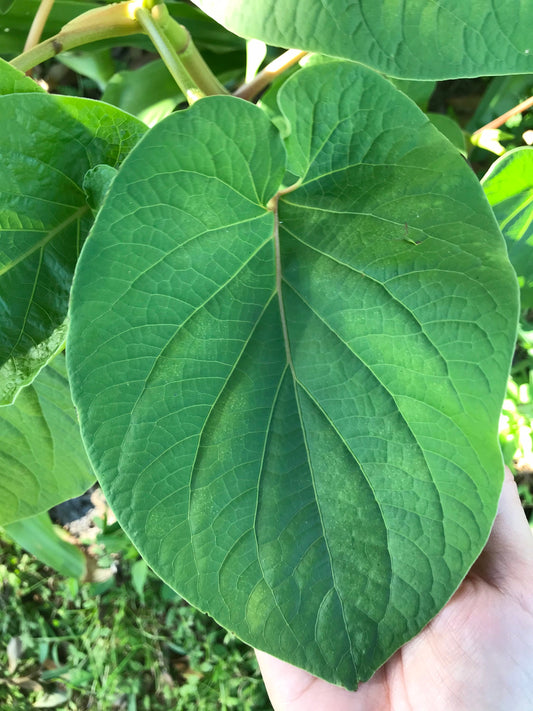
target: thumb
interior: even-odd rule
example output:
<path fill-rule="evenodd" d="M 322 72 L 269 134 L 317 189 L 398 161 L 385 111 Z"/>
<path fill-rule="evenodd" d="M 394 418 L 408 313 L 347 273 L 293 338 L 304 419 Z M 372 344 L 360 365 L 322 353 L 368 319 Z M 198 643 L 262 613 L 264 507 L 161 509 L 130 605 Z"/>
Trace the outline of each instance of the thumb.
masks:
<path fill-rule="evenodd" d="M 506 466 L 504 481 L 498 507 L 498 511 L 486 546 L 475 565 L 473 571 L 489 583 L 508 592 L 517 592 L 521 589 L 531 588 L 533 581 L 533 536 L 522 507 L 514 478 L 510 470 Z"/>

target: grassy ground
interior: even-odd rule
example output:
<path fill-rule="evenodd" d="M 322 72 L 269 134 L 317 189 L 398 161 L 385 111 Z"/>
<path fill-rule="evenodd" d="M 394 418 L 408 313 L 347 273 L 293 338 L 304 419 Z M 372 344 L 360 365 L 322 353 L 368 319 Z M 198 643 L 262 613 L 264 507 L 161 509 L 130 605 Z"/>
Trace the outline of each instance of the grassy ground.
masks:
<path fill-rule="evenodd" d="M 81 711 L 191 710 L 206 711 L 230 709 L 264 711 L 271 708 L 251 650 L 220 628 L 209 618 L 191 608 L 155 577 L 126 545 L 119 556 L 100 547 L 99 566 L 109 564 L 110 578 L 100 583 L 79 583 L 74 579 L 64 579 L 21 550 L 0 532 L 0 707 L 0 711 L 22 711 L 35 708 L 54 708 Z"/>

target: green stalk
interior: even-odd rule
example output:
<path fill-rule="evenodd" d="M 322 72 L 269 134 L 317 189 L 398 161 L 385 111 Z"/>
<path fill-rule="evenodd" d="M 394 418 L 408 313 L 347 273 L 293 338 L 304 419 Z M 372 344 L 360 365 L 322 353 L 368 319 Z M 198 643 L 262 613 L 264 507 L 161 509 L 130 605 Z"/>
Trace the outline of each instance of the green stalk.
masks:
<path fill-rule="evenodd" d="M 242 85 L 235 91 L 233 95 L 251 101 L 277 77 L 303 58 L 308 55 L 308 52 L 295 49 L 290 49 L 272 61 L 249 82 Z"/>
<path fill-rule="evenodd" d="M 24 51 L 26 51 L 38 44 L 41 38 L 44 27 L 54 4 L 54 0 L 41 0 L 39 7 L 33 19 L 24 47 Z"/>
<path fill-rule="evenodd" d="M 154 20 L 161 28 L 172 44 L 184 69 L 204 96 L 223 94 L 229 93 L 213 74 L 194 44 L 188 30 L 171 17 L 165 4 L 158 4 L 153 7 L 151 13 Z"/>
<path fill-rule="evenodd" d="M 84 13 L 65 25 L 58 34 L 33 47 L 12 60 L 9 64 L 24 72 L 64 51 L 95 41 L 141 33 L 142 29 L 133 14 L 132 7 L 139 3 L 133 2 L 124 2 L 97 8 Z"/>
<path fill-rule="evenodd" d="M 94 9 L 84 13 L 65 25 L 59 33 L 18 56 L 11 61 L 11 65 L 24 72 L 64 51 L 95 41 L 140 33 L 147 33 L 168 69 L 190 104 L 205 96 L 228 93 L 206 64 L 192 41 L 189 32 L 172 18 L 164 4 L 153 6 L 153 0 L 130 0 L 128 1 Z"/>
<path fill-rule="evenodd" d="M 206 95 L 197 85 L 188 72 L 178 57 L 178 53 L 180 49 L 179 44 L 176 51 L 174 44 L 169 38 L 158 21 L 143 7 L 139 7 L 135 12 L 135 17 L 139 24 L 150 38 L 161 58 L 172 76 L 184 94 L 190 105 Z"/>

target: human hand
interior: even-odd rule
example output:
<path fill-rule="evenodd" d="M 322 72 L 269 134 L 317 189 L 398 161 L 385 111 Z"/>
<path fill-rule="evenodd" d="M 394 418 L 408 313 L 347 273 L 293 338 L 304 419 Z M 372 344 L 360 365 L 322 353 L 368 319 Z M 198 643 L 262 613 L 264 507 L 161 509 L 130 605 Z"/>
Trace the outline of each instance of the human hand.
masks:
<path fill-rule="evenodd" d="M 486 547 L 455 594 L 439 614 L 414 638 L 397 651 L 375 675 L 355 692 L 335 686 L 263 652 L 255 651 L 274 711 L 533 711 L 533 703 L 533 537 L 524 515 L 512 474 L 507 470 L 495 522 Z"/>

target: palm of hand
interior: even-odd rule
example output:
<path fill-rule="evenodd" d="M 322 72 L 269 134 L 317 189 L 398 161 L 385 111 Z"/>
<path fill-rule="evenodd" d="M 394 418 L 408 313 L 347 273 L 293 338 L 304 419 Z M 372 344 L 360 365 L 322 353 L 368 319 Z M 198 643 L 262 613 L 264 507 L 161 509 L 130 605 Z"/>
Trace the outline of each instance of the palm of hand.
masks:
<path fill-rule="evenodd" d="M 357 692 L 351 692 L 318 679 L 303 671 L 262 653 L 258 657 L 274 708 L 278 711 L 529 711 L 533 708 L 533 675 L 530 664 L 533 653 L 533 539 L 522 512 L 514 483 L 509 474 L 506 478 L 496 521 L 486 548 L 459 589 L 439 615 L 417 636 L 396 652 L 368 682 L 361 684 Z"/>

